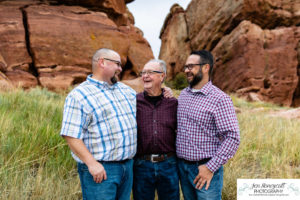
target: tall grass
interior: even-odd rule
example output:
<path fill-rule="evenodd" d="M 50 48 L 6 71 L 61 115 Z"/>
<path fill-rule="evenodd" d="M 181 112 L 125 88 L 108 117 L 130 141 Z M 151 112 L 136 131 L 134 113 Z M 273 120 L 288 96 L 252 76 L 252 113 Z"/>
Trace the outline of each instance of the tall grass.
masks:
<path fill-rule="evenodd" d="M 300 179 L 300 119 L 294 119 L 290 120 L 282 118 L 269 116 L 267 112 L 269 110 L 275 110 L 288 109 L 286 108 L 281 108 L 271 104 L 259 102 L 255 103 L 250 103 L 238 98 L 234 97 L 233 98 L 234 105 L 242 108 L 242 113 L 238 114 L 238 118 L 241 134 L 241 144 L 235 156 L 225 166 L 223 196 L 223 200 L 229 200 L 236 199 L 236 180 L 239 178 L 245 178 L 249 179 L 258 178 L 291 178 Z M 261 112 L 253 112 L 251 111 L 256 108 L 263 108 Z"/>
<path fill-rule="evenodd" d="M 80 185 L 76 170 L 76 163 L 71 157 L 69 149 L 64 141 L 59 135 L 61 125 L 63 105 L 65 96 L 40 89 L 34 89 L 26 92 L 21 90 L 5 93 L 0 93 L 0 199 L 18 200 L 27 199 L 81 199 Z M 250 103 L 233 96 L 233 103 L 243 111 L 238 116 L 241 133 L 241 143 L 237 153 L 225 166 L 223 200 L 236 200 L 236 179 L 241 178 L 300 178 L 300 121 L 267 116 L 268 110 L 287 109 L 264 103 Z M 258 112 L 252 112 L 259 107 L 264 109 Z M 176 91 L 173 93 L 177 96 L 180 92 Z"/>
<path fill-rule="evenodd" d="M 0 199 L 9 199 L 13 200 L 24 199 L 79 199 L 80 186 L 77 179 L 77 175 L 74 162 L 70 156 L 68 148 L 63 140 L 59 135 L 62 117 L 62 110 L 65 96 L 52 93 L 45 90 L 38 89 L 34 89 L 28 92 L 18 90 L 13 92 L 0 94 Z"/>

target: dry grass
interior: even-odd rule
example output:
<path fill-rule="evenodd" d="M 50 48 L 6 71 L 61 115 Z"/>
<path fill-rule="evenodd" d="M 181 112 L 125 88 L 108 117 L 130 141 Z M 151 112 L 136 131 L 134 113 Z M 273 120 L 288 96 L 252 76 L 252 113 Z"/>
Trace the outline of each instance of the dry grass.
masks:
<path fill-rule="evenodd" d="M 59 135 L 62 117 L 62 112 L 65 95 L 58 95 L 38 88 L 28 92 L 20 90 L 4 93 L 0 93 L 0 199 L 18 200 L 23 199 L 81 199 L 81 193 L 79 179 L 77 175 L 75 162 L 71 157 L 69 150 L 64 141 Z M 250 103 L 232 96 L 235 106 L 243 110 L 238 116 L 241 132 L 241 144 L 236 155 L 225 166 L 223 200 L 236 200 L 236 179 L 241 178 L 300 178 L 300 121 L 268 116 L 269 111 L 287 109 L 264 103 Z M 175 96 L 179 95 L 179 91 L 174 91 Z"/>

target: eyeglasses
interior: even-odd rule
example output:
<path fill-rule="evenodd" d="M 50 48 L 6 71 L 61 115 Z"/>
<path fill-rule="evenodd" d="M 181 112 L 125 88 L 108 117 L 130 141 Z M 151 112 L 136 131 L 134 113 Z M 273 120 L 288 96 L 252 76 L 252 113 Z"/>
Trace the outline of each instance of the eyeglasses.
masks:
<path fill-rule="evenodd" d="M 150 75 L 157 74 L 155 73 L 160 74 L 164 72 L 158 71 L 153 70 L 151 71 L 144 71 L 140 72 L 140 76 L 143 76 L 147 74 Z"/>
<path fill-rule="evenodd" d="M 195 67 L 194 66 L 200 65 L 201 66 L 206 64 L 208 63 L 201 63 L 197 64 L 190 64 L 184 65 L 184 68 L 183 68 L 185 72 L 186 69 L 191 70 Z"/>
<path fill-rule="evenodd" d="M 119 66 L 117 67 L 121 67 L 122 65 L 120 61 L 118 61 L 106 58 L 102 58 L 105 60 L 107 60 L 113 62 Z"/>

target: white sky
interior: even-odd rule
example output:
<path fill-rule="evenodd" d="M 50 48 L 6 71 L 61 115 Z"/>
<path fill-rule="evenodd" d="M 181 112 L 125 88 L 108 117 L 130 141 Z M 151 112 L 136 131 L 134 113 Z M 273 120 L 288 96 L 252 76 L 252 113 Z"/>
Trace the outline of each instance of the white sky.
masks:
<path fill-rule="evenodd" d="M 145 37 L 150 44 L 155 57 L 158 58 L 161 44 L 161 40 L 159 38 L 160 31 L 163 25 L 165 19 L 170 10 L 171 6 L 176 3 L 177 3 L 185 9 L 187 7 L 191 0 L 136 0 L 126 5 L 135 18 L 135 26 L 139 28 L 143 31 Z"/>

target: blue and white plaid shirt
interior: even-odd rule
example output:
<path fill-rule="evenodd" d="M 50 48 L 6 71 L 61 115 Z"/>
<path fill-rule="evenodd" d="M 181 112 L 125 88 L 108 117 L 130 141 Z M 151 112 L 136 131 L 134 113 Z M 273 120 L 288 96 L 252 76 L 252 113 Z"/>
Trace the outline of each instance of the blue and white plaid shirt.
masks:
<path fill-rule="evenodd" d="M 75 138 L 82 139 L 87 148 L 96 160 L 105 161 L 118 161 L 132 158 L 136 154 L 137 142 L 136 106 L 136 92 L 129 87 L 119 82 L 113 85 L 109 85 L 108 83 L 96 80 L 90 75 L 87 80 L 70 92 L 66 99 L 65 103 L 62 127 L 60 135 L 65 136 L 69 136 Z M 78 162 L 82 163 L 82 161 L 72 152 L 73 158 Z"/>

